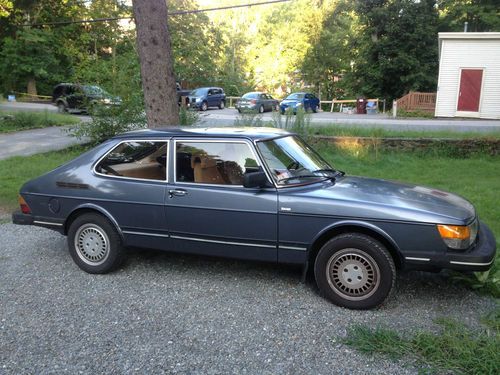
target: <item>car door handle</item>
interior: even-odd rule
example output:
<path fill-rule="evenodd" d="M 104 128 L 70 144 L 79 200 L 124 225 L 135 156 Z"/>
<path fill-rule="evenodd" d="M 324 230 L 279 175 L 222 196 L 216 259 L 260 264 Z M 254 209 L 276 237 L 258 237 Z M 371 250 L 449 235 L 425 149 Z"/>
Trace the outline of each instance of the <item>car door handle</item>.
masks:
<path fill-rule="evenodd" d="M 170 190 L 169 191 L 169 195 L 171 199 L 174 195 L 177 196 L 183 196 L 187 195 L 187 191 L 182 189 L 172 189 Z"/>

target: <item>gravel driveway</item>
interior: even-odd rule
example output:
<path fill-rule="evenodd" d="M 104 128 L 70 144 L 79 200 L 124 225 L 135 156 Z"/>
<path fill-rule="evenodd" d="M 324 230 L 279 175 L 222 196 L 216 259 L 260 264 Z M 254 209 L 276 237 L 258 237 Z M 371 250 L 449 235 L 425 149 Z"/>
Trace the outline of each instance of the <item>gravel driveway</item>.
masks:
<path fill-rule="evenodd" d="M 454 284 L 444 276 L 412 272 L 399 277 L 397 289 L 389 303 L 375 311 L 352 311 L 337 307 L 320 297 L 312 281 L 300 284 L 300 269 L 283 266 L 145 251 L 131 251 L 127 264 L 117 272 L 107 275 L 89 275 L 79 270 L 67 253 L 65 237 L 46 229 L 2 224 L 0 231 L 0 374 L 36 373 L 40 374 L 117 373 L 262 374 L 393 374 L 417 373 L 417 369 L 405 363 L 393 363 L 381 357 L 362 355 L 339 343 L 349 325 L 356 323 L 388 326 L 405 331 L 413 329 L 434 329 L 433 319 L 446 315 L 456 317 L 468 324 L 476 325 L 480 316 L 494 308 L 494 301 Z"/>

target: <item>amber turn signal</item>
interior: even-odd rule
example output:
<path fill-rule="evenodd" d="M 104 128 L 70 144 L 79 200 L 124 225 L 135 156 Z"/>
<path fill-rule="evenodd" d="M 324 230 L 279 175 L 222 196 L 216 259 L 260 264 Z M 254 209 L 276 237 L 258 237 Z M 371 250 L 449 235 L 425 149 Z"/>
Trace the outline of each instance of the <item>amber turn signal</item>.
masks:
<path fill-rule="evenodd" d="M 438 225 L 438 229 L 440 234 L 443 239 L 457 239 L 464 240 L 469 238 L 470 236 L 470 230 L 468 226 L 443 225 Z"/>
<path fill-rule="evenodd" d="M 21 210 L 21 212 L 24 214 L 31 214 L 31 211 L 28 205 L 22 196 L 20 196 L 19 195 L 18 200 Z"/>

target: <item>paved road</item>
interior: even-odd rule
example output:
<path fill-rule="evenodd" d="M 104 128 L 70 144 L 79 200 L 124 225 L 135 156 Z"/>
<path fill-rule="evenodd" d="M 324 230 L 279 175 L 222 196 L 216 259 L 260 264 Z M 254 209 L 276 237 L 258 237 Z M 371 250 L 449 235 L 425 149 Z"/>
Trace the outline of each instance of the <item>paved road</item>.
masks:
<path fill-rule="evenodd" d="M 322 112 L 315 114 L 310 114 L 311 125 L 318 126 L 346 125 L 350 127 L 369 128 L 381 128 L 391 130 L 426 131 L 439 131 L 444 130 L 458 132 L 500 132 L 500 120 L 482 120 L 478 119 L 474 120 L 454 119 L 394 119 L 385 114 L 371 115 L 351 115 L 339 113 Z M 228 108 L 223 110 L 211 109 L 206 112 L 200 114 L 200 118 L 199 125 L 214 126 L 231 126 L 238 117 L 238 111 Z M 266 113 L 261 116 L 263 122 L 272 122 L 273 118 L 276 114 Z"/>
<path fill-rule="evenodd" d="M 76 144 L 85 142 L 86 139 L 79 140 L 68 135 L 67 131 L 67 127 L 49 127 L 51 128 L 38 129 L 23 131 L 12 133 L 0 134 L 0 159 L 5 159 L 10 157 L 19 155 L 26 156 L 49 151 L 63 149 Z"/>
<path fill-rule="evenodd" d="M 200 374 L 416 374 L 418 370 L 405 362 L 394 363 L 382 357 L 362 355 L 341 343 L 348 327 L 355 323 L 391 327 L 403 333 L 416 329 L 437 330 L 432 321 L 441 316 L 450 316 L 476 327 L 480 317 L 494 308 L 495 303 L 492 299 L 480 296 L 439 274 L 409 273 L 399 277 L 395 294 L 386 305 L 376 311 L 353 311 L 337 307 L 320 296 L 311 280 L 305 285 L 300 283 L 300 270 L 285 266 L 163 253 L 143 250 L 131 251 L 126 265 L 115 273 L 104 275 L 90 275 L 79 270 L 68 255 L 65 237 L 46 229 L 3 224 L 0 228 L 0 373 L 5 374 L 93 374 L 148 373 Z"/>
<path fill-rule="evenodd" d="M 431 131 L 444 130 L 463 132 L 500 132 L 500 120 L 488 120 L 472 119 L 468 120 L 460 119 L 394 119 L 385 114 L 369 115 L 351 115 L 340 113 L 322 112 L 310 115 L 311 124 L 317 126 L 344 125 L 348 125 L 354 127 L 378 127 L 386 129 L 401 130 Z M 203 126 L 231 126 L 238 117 L 238 113 L 235 109 L 227 108 L 223 110 L 210 109 L 206 112 L 200 112 L 200 120 L 198 125 Z M 0 104 L 0 109 L 38 111 L 42 110 L 57 111 L 56 107 L 48 104 L 18 103 L 4 102 Z M 262 115 L 262 121 L 267 122 L 272 120 L 273 114 L 269 112 Z M 85 121 L 89 118 L 86 116 L 81 116 Z"/>

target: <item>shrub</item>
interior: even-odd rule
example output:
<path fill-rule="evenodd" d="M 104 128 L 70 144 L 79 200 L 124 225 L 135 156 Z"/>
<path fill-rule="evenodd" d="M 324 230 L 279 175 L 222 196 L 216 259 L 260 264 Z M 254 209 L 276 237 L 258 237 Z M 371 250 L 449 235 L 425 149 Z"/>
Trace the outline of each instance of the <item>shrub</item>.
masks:
<path fill-rule="evenodd" d="M 69 131 L 71 135 L 80 139 L 85 137 L 89 137 L 91 144 L 97 144 L 116 135 L 127 131 L 145 128 L 147 123 L 146 116 L 142 99 L 142 92 L 131 96 L 127 99 L 123 101 L 121 105 L 117 106 L 112 106 L 96 105 L 91 108 L 90 113 L 92 120 L 91 122 L 83 122 L 74 127 Z"/>

